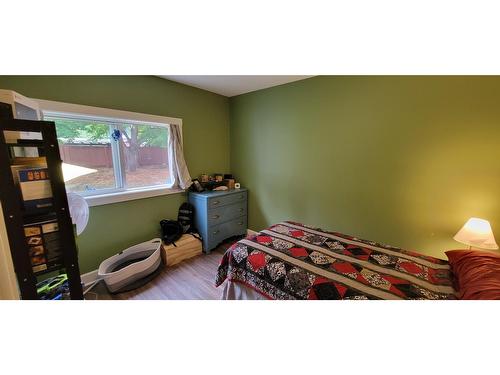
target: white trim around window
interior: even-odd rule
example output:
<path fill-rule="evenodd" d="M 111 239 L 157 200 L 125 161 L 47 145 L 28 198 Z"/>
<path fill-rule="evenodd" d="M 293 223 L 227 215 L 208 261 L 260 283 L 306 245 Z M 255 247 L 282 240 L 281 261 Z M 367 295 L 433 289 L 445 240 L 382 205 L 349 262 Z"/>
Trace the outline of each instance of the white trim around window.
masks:
<path fill-rule="evenodd" d="M 106 122 L 116 122 L 116 120 L 123 120 L 129 123 L 136 122 L 140 124 L 148 123 L 153 125 L 166 126 L 165 124 L 174 124 L 179 125 L 181 132 L 181 143 L 182 141 L 182 119 L 178 118 L 160 116 L 119 110 L 88 106 L 68 103 L 51 101 L 38 99 L 33 99 L 38 102 L 41 111 L 44 115 L 60 117 L 66 115 L 70 118 L 76 118 L 80 117 L 85 118 L 91 117 Z M 161 186 L 154 186 L 142 188 L 135 188 L 98 193 L 94 195 L 83 195 L 89 206 L 95 206 L 115 203 L 158 196 L 165 195 L 183 193 L 185 190 L 178 188 L 170 188 L 166 185 Z"/>
<path fill-rule="evenodd" d="M 127 190 L 98 195 L 84 196 L 85 199 L 90 207 L 127 201 L 133 200 L 173 194 L 184 193 L 184 190 L 178 188 L 152 187 L 147 188 L 135 189 L 129 189 Z"/>
<path fill-rule="evenodd" d="M 34 99 L 39 103 L 40 109 L 44 112 L 57 112 L 58 114 L 65 113 L 72 115 L 76 115 L 90 116 L 101 119 L 104 121 L 113 121 L 117 119 L 125 120 L 129 122 L 136 122 L 141 124 L 145 122 L 161 124 L 176 124 L 182 126 L 182 119 L 178 118 L 160 116 L 126 111 L 97 107 L 52 101 L 38 99 Z"/>

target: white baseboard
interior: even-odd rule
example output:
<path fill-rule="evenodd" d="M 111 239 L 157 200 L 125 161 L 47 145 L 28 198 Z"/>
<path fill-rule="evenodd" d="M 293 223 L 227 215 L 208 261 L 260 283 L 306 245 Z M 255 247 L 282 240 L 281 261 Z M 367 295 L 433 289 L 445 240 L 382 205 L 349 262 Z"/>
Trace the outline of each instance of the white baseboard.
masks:
<path fill-rule="evenodd" d="M 98 270 L 95 270 L 81 275 L 81 280 L 85 287 L 89 286 L 97 280 Z"/>

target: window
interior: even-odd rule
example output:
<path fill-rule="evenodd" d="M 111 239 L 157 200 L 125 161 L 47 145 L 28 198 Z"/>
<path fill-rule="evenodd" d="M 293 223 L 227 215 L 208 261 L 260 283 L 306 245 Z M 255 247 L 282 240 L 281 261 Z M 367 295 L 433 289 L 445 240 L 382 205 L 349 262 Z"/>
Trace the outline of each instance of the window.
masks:
<path fill-rule="evenodd" d="M 82 193 L 86 195 L 96 194 L 111 190 L 165 186 L 170 185 L 167 147 L 168 143 L 169 130 L 167 126 L 144 124 L 132 124 L 121 121 L 111 122 L 105 122 L 88 118 L 76 118 L 48 115 L 43 118 L 55 122 L 61 156 L 64 163 L 63 168 L 67 191 Z"/>
<path fill-rule="evenodd" d="M 63 173 L 67 191 L 82 194 L 91 205 L 109 203 L 172 192 L 173 179 L 170 175 L 172 170 L 169 164 L 169 143 L 171 120 L 180 120 L 156 116 L 60 103 L 39 101 L 56 109 L 72 109 L 72 112 L 43 109 L 44 119 L 55 123 L 61 157 L 63 161 Z M 154 194 L 144 194 L 149 191 Z"/>

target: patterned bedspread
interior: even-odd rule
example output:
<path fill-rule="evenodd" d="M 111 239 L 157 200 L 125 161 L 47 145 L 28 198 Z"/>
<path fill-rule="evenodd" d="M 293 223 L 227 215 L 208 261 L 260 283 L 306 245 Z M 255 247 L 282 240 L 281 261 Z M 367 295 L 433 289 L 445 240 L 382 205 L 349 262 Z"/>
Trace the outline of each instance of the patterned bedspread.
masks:
<path fill-rule="evenodd" d="M 221 285 L 226 279 L 247 285 L 271 299 L 455 299 L 450 268 L 446 261 L 393 247 L 292 222 L 282 222 L 234 244 L 223 256 L 216 278 L 216 286 Z"/>

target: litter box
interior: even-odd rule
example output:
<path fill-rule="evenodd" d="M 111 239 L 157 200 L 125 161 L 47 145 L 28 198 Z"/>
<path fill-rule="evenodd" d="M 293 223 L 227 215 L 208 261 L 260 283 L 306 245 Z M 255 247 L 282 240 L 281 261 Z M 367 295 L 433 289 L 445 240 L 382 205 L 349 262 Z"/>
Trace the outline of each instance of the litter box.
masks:
<path fill-rule="evenodd" d="M 159 273 L 161 262 L 161 251 L 162 243 L 160 238 L 155 239 L 132 246 L 113 256 L 103 261 L 100 265 L 98 271 L 98 278 L 104 281 L 110 293 L 117 293 L 131 290 L 143 285 Z"/>

